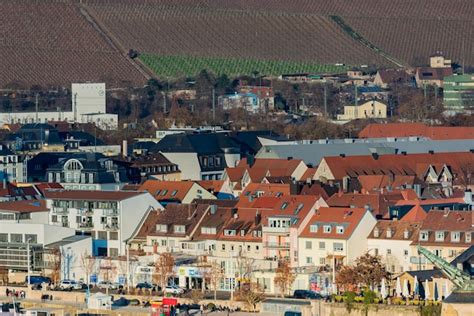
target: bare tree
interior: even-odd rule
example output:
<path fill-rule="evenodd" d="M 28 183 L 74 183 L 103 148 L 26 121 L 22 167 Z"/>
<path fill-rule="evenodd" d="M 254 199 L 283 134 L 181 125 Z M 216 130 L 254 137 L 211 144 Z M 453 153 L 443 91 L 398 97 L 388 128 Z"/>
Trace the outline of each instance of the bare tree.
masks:
<path fill-rule="evenodd" d="M 282 297 L 289 292 L 291 286 L 296 278 L 296 277 L 295 273 L 291 270 L 291 268 L 289 264 L 286 260 L 283 260 L 279 262 L 279 266 L 276 270 L 276 275 L 274 279 L 275 286 L 279 288 Z"/>
<path fill-rule="evenodd" d="M 247 283 L 251 283 L 254 270 L 255 263 L 255 259 L 247 256 L 243 253 L 242 253 L 238 256 L 237 261 L 237 263 L 236 261 L 238 274 L 239 274 L 240 282 Z"/>
<path fill-rule="evenodd" d="M 247 283 L 245 286 L 241 287 L 238 293 L 237 294 L 237 299 L 244 302 L 252 312 L 255 312 L 256 304 L 257 304 L 264 299 L 264 292 L 262 288 L 259 284 L 253 283 Z"/>
<path fill-rule="evenodd" d="M 210 286 L 214 293 L 214 300 L 217 300 L 217 290 L 219 287 L 221 282 L 224 278 L 224 273 L 223 269 L 218 262 L 214 261 L 212 261 L 207 263 L 206 267 L 202 270 L 203 272 L 203 278 Z"/>
<path fill-rule="evenodd" d="M 0 283 L 3 285 L 7 285 L 8 283 L 8 268 L 1 266 L 0 269 Z"/>
<path fill-rule="evenodd" d="M 107 257 L 101 261 L 99 269 L 101 274 L 102 281 L 104 281 L 108 283 L 110 282 L 111 283 L 113 279 L 114 279 L 116 275 L 117 269 L 111 257 Z M 106 289 L 106 294 L 110 293 L 109 292 L 109 287 L 107 284 Z"/>
<path fill-rule="evenodd" d="M 90 277 L 94 271 L 96 262 L 95 263 L 95 258 L 91 256 L 85 251 L 81 254 L 80 258 L 81 266 L 86 276 L 86 283 L 89 287 L 90 281 Z"/>
<path fill-rule="evenodd" d="M 171 253 L 167 252 L 161 254 L 155 263 L 155 272 L 154 276 L 155 282 L 159 284 L 163 290 L 166 287 L 168 280 L 173 274 L 174 265 L 175 261 Z"/>
<path fill-rule="evenodd" d="M 46 254 L 46 260 L 49 264 L 50 273 L 50 277 L 52 281 L 55 286 L 59 281 L 60 277 L 61 265 L 61 256 L 62 256 L 61 252 L 59 248 L 53 248 L 55 249 L 50 249 Z"/>

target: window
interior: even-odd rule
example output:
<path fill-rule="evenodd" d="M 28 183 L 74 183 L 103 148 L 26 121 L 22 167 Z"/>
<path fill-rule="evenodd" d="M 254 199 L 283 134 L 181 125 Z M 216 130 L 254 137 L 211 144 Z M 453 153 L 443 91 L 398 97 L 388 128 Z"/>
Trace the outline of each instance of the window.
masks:
<path fill-rule="evenodd" d="M 281 210 L 284 210 L 288 207 L 289 203 L 288 202 L 284 202 L 281 206 Z"/>
<path fill-rule="evenodd" d="M 102 240 L 106 240 L 107 238 L 107 231 L 98 231 L 98 235 L 97 239 Z"/>
<path fill-rule="evenodd" d="M 159 188 L 157 191 L 156 189 L 155 196 L 156 196 L 160 194 L 161 190 Z"/>
<path fill-rule="evenodd" d="M 37 235 L 35 234 L 25 234 L 25 241 L 26 243 L 29 239 L 30 241 L 30 243 L 37 243 Z"/>
<path fill-rule="evenodd" d="M 320 265 L 325 265 L 326 263 L 325 262 L 325 258 L 323 257 L 322 256 L 319 260 Z"/>
<path fill-rule="evenodd" d="M 236 236 L 236 231 L 234 230 L 224 230 L 224 235 L 227 236 Z"/>
<path fill-rule="evenodd" d="M 201 227 L 201 233 L 204 234 L 211 234 L 215 235 L 216 233 L 216 228 L 214 227 Z"/>
<path fill-rule="evenodd" d="M 316 224 L 312 224 L 314 225 L 310 225 L 310 232 L 312 233 L 316 233 L 318 230 L 318 225 Z"/>
<path fill-rule="evenodd" d="M 234 245 L 231 245 L 231 251 L 234 251 Z"/>
<path fill-rule="evenodd" d="M 303 209 L 304 205 L 303 203 L 300 203 L 295 210 L 294 214 L 296 215 Z"/>
<path fill-rule="evenodd" d="M 329 225 L 324 225 L 323 228 L 324 233 L 331 233 L 331 226 Z"/>
<path fill-rule="evenodd" d="M 162 246 L 166 247 L 167 245 L 167 240 L 163 239 L 161 241 L 161 246 Z"/>
<path fill-rule="evenodd" d="M 427 231 L 421 231 L 420 234 L 420 241 L 427 241 L 429 237 L 429 232 Z"/>
<path fill-rule="evenodd" d="M 455 257 L 456 255 L 456 251 L 452 249 L 450 249 L 449 252 L 449 257 Z"/>
<path fill-rule="evenodd" d="M 221 249 L 222 247 L 222 251 L 225 251 L 226 249 L 225 243 L 224 245 L 223 243 Z"/>
<path fill-rule="evenodd" d="M 215 157 L 215 164 L 216 166 L 220 166 L 221 164 L 221 158 L 219 157 Z"/>
<path fill-rule="evenodd" d="M 101 217 L 100 220 L 101 225 L 102 224 L 106 224 L 107 222 L 107 218 L 105 217 Z"/>
<path fill-rule="evenodd" d="M 470 243 L 471 241 L 471 232 L 466 232 L 465 239 L 466 243 Z"/>
<path fill-rule="evenodd" d="M 15 243 L 22 243 L 23 241 L 23 235 L 21 234 L 11 234 L 10 237 L 10 242 Z"/>
<path fill-rule="evenodd" d="M 8 234 L 4 233 L 0 233 L 0 242 L 8 242 Z"/>
<path fill-rule="evenodd" d="M 174 225 L 174 233 L 181 233 L 181 234 L 185 233 L 185 225 Z"/>
<path fill-rule="evenodd" d="M 342 226 L 336 226 L 336 233 L 339 234 L 343 234 L 344 232 L 344 227 Z"/>
<path fill-rule="evenodd" d="M 251 246 L 249 245 L 248 244 L 247 249 L 248 252 L 251 251 Z"/>
<path fill-rule="evenodd" d="M 409 253 L 408 250 L 404 250 L 404 256 L 408 256 Z"/>
<path fill-rule="evenodd" d="M 202 160 L 203 167 L 204 166 L 208 166 L 208 158 L 207 157 L 203 157 Z"/>
<path fill-rule="evenodd" d="M 173 197 L 177 194 L 178 191 L 177 190 L 173 190 L 171 194 L 172 198 Z"/>
<path fill-rule="evenodd" d="M 57 215 L 52 215 L 52 219 L 50 220 L 54 223 L 57 223 L 58 222 Z"/>
<path fill-rule="evenodd" d="M 109 256 L 112 257 L 117 257 L 118 255 L 118 249 L 116 248 L 109 248 Z"/>
<path fill-rule="evenodd" d="M 387 255 L 391 255 L 391 249 L 387 249 Z"/>
<path fill-rule="evenodd" d="M 319 248 L 320 250 L 324 250 L 325 248 L 325 242 L 319 242 Z"/>
<path fill-rule="evenodd" d="M 161 192 L 161 196 L 165 196 L 168 192 L 168 191 L 169 190 L 165 189 Z"/>
<path fill-rule="evenodd" d="M 404 239 L 408 239 L 409 237 L 409 232 L 407 228 L 404 232 Z"/>
<path fill-rule="evenodd" d="M 334 243 L 333 246 L 333 250 L 336 251 L 343 251 L 343 243 Z"/>
<path fill-rule="evenodd" d="M 305 244 L 305 249 L 312 249 L 312 241 L 306 241 Z"/>
<path fill-rule="evenodd" d="M 166 233 L 167 231 L 167 225 L 161 224 L 157 224 L 156 227 L 156 231 L 159 232 Z"/>
<path fill-rule="evenodd" d="M 118 240 L 118 232 L 109 232 L 109 240 Z"/>
<path fill-rule="evenodd" d="M 208 161 L 208 165 L 211 167 L 215 166 L 214 165 L 214 158 L 213 157 L 209 157 Z"/>
<path fill-rule="evenodd" d="M 439 257 L 442 257 L 442 250 L 440 249 L 435 249 L 434 252 L 435 255 Z"/>
<path fill-rule="evenodd" d="M 259 246 L 257 244 L 255 247 L 256 251 L 259 251 Z"/>
<path fill-rule="evenodd" d="M 379 253 L 379 249 L 378 248 L 374 248 L 374 253 L 377 257 Z"/>
<path fill-rule="evenodd" d="M 445 232 L 443 231 L 436 231 L 435 237 L 435 241 L 441 242 L 444 241 L 445 236 Z"/>
<path fill-rule="evenodd" d="M 454 242 L 459 242 L 460 240 L 460 234 L 461 236 L 460 232 L 452 232 L 451 235 L 451 241 Z"/>
<path fill-rule="evenodd" d="M 312 257 L 306 257 L 306 264 L 312 264 L 313 260 L 312 262 Z"/>

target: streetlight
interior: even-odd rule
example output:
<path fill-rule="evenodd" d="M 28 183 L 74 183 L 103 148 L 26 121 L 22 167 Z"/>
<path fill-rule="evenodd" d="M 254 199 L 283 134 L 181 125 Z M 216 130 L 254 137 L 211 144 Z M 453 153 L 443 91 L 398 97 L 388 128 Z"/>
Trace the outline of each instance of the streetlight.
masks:
<path fill-rule="evenodd" d="M 130 279 L 129 281 L 130 275 L 130 263 L 129 244 L 127 239 L 126 244 L 126 275 L 127 293 L 128 295 L 130 292 Z"/>
<path fill-rule="evenodd" d="M 29 287 L 31 283 L 30 280 L 31 276 L 30 265 L 30 246 L 31 238 L 28 238 L 26 242 L 27 246 L 27 278 L 28 282 L 27 286 Z"/>

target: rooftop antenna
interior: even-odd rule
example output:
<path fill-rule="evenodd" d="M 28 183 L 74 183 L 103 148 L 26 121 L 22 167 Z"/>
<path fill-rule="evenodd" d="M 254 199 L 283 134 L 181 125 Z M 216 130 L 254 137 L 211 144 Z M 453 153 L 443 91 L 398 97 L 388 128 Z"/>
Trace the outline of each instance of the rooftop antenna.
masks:
<path fill-rule="evenodd" d="M 36 93 L 35 98 L 35 108 L 36 112 L 35 117 L 35 122 L 37 123 L 39 122 L 38 105 L 38 93 Z"/>
<path fill-rule="evenodd" d="M 74 117 L 74 122 L 77 122 L 77 93 L 75 93 L 73 97 Z"/>

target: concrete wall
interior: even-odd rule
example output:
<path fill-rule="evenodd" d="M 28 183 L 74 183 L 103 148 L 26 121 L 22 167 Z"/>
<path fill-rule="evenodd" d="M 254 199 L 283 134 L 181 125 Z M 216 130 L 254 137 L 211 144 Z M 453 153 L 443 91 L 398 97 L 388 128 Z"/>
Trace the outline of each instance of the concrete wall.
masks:
<path fill-rule="evenodd" d="M 182 202 L 183 204 L 187 204 L 191 203 L 194 199 L 198 198 L 203 199 L 217 199 L 213 194 L 209 192 L 197 183 L 194 183 L 184 198 Z"/>
<path fill-rule="evenodd" d="M 201 180 L 201 174 L 200 170 L 201 170 L 198 158 L 196 153 L 173 153 L 163 152 L 162 154 L 169 160 L 173 163 L 178 165 L 179 170 L 181 170 L 181 180 Z"/>
<path fill-rule="evenodd" d="M 364 215 L 349 239 L 347 245 L 347 256 L 348 254 L 347 262 L 352 263 L 356 258 L 360 256 L 367 251 L 367 237 L 372 230 L 375 226 L 377 222 L 375 218 L 370 211 L 366 211 Z"/>

